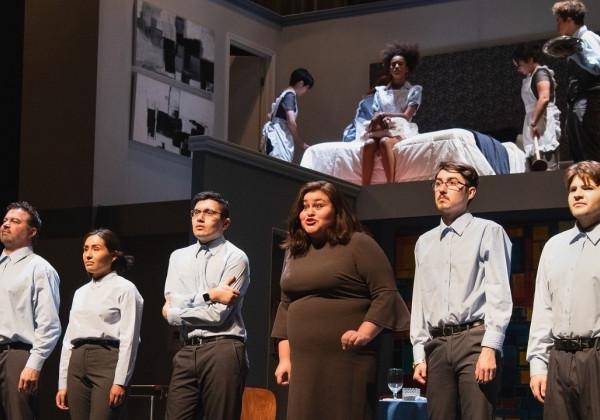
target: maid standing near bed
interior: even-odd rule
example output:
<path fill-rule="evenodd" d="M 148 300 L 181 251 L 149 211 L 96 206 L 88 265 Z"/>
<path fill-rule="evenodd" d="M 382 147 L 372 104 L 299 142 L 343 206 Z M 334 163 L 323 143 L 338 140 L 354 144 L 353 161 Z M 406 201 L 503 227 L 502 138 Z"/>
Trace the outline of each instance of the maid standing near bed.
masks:
<path fill-rule="evenodd" d="M 410 84 L 407 80 L 408 74 L 416 69 L 420 56 L 417 45 L 413 44 L 394 43 L 388 45 L 382 52 L 384 67 L 388 69 L 390 81 L 386 86 L 378 86 L 374 95 L 373 104 L 374 117 L 370 121 L 366 134 L 368 138 L 365 143 L 362 155 L 362 182 L 364 186 L 370 184 L 373 171 L 375 155 L 380 151 L 387 181 L 392 182 L 394 178 L 395 159 L 393 153 L 393 146 L 402 139 L 402 127 L 405 127 L 405 122 L 410 122 L 421 103 L 422 86 Z"/>
<path fill-rule="evenodd" d="M 522 133 L 524 150 L 528 158 L 535 159 L 534 137 L 538 139 L 539 151 L 542 158 L 548 161 L 548 170 L 558 169 L 558 158 L 559 140 L 561 131 L 560 122 L 560 112 L 555 103 L 556 82 L 554 78 L 554 72 L 546 66 L 540 65 L 538 61 L 542 51 L 537 44 L 522 44 L 516 48 L 513 54 L 513 62 L 518 72 L 524 76 L 521 93 L 526 112 Z"/>

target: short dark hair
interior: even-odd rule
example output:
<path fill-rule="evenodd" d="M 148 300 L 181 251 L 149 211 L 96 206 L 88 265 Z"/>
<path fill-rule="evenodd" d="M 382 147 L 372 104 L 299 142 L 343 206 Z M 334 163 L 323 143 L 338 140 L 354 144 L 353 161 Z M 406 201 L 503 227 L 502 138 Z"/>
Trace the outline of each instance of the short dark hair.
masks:
<path fill-rule="evenodd" d="M 414 71 L 420 60 L 420 54 L 418 44 L 401 42 L 396 41 L 389 44 L 387 44 L 382 52 L 382 61 L 387 73 L 391 62 L 394 56 L 401 56 L 403 57 L 410 72 Z"/>
<path fill-rule="evenodd" d="M 307 69 L 303 68 L 297 68 L 291 73 L 289 81 L 289 85 L 292 86 L 296 85 L 298 82 L 302 82 L 311 89 L 314 85 L 314 78 Z"/>
<path fill-rule="evenodd" d="M 27 201 L 17 201 L 9 204 L 6 208 L 6 213 L 10 210 L 16 209 L 20 209 L 28 213 L 29 216 L 27 222 L 29 226 L 37 230 L 37 234 L 38 236 L 42 226 L 42 221 L 40 216 L 36 209 Z"/>
<path fill-rule="evenodd" d="M 334 209 L 335 215 L 334 221 L 332 225 L 328 230 L 326 235 L 327 241 L 330 245 L 347 244 L 350 240 L 353 233 L 363 231 L 362 227 L 343 195 L 332 183 L 324 181 L 315 181 L 306 183 L 302 186 L 289 212 L 288 221 L 287 237 L 283 243 L 282 248 L 288 250 L 292 257 L 303 255 L 308 251 L 311 243 L 311 239 L 303 229 L 299 220 L 299 216 L 304 207 L 304 198 L 307 193 L 318 191 L 323 192 L 330 200 Z"/>
<path fill-rule="evenodd" d="M 580 26 L 584 24 L 584 20 L 586 12 L 586 7 L 582 2 L 574 0 L 568 0 L 566 1 L 560 1 L 555 3 L 552 8 L 552 11 L 554 15 L 559 17 L 564 20 L 571 18 L 576 24 Z"/>
<path fill-rule="evenodd" d="M 514 50 L 513 55 L 513 60 L 518 64 L 519 61 L 528 62 L 531 58 L 535 62 L 539 62 L 541 55 L 541 46 L 539 42 L 534 42 L 530 43 L 521 44 Z"/>
<path fill-rule="evenodd" d="M 588 160 L 584 161 L 581 161 L 570 166 L 565 173 L 565 183 L 568 190 L 576 175 L 584 181 L 589 180 L 593 181 L 597 186 L 600 186 L 600 163 L 596 161 Z"/>
<path fill-rule="evenodd" d="M 230 217 L 229 202 L 223 198 L 221 194 L 213 191 L 205 191 L 198 193 L 192 198 L 191 205 L 191 209 L 194 209 L 196 205 L 199 201 L 209 200 L 213 200 L 219 203 L 220 207 L 221 215 L 221 219 L 225 219 Z"/>
<path fill-rule="evenodd" d="M 84 242 L 90 237 L 95 235 L 100 237 L 103 241 L 108 251 L 115 255 L 116 259 L 111 263 L 111 270 L 116 271 L 119 275 L 123 275 L 130 270 L 133 265 L 134 260 L 133 256 L 125 254 L 121 249 L 120 241 L 116 233 L 109 229 L 105 228 L 98 228 L 87 233 L 84 237 Z"/>
<path fill-rule="evenodd" d="M 441 170 L 445 170 L 449 172 L 453 172 L 458 173 L 463 176 L 466 182 L 467 187 L 473 187 L 477 188 L 479 181 L 479 176 L 475 168 L 471 166 L 466 164 L 449 161 L 444 161 L 439 164 L 435 175 L 436 178 Z"/>

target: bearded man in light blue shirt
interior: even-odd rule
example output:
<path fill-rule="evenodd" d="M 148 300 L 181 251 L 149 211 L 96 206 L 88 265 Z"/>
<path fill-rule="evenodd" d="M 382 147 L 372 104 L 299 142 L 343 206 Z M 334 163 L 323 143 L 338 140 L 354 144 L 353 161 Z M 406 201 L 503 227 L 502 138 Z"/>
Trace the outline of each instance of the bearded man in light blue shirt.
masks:
<path fill-rule="evenodd" d="M 545 245 L 540 258 L 537 275 L 533 311 L 527 355 L 530 366 L 530 386 L 535 398 L 544 404 L 544 419 L 568 420 L 573 419 L 600 419 L 600 163 L 593 161 L 583 161 L 571 166 L 566 173 L 569 209 L 577 221 L 574 227 L 552 237 Z"/>
<path fill-rule="evenodd" d="M 0 408 L 0 419 L 35 420 L 37 411 L 36 396 L 40 373 L 44 363 L 53 350 L 61 334 L 61 327 L 58 314 L 59 304 L 59 277 L 53 267 L 45 260 L 33 252 L 33 243 L 41 227 L 41 220 L 37 211 L 28 202 L 18 202 L 8 205 L 0 230 L 0 239 L 4 247 L 0 259 Z"/>
<path fill-rule="evenodd" d="M 433 184 L 435 204 L 441 216 L 440 225 L 420 236 L 415 247 L 415 260 L 416 264 L 411 315 L 410 335 L 413 346 L 414 366 L 414 379 L 421 384 L 427 383 L 428 413 L 431 420 L 474 419 L 493 419 L 501 380 L 501 351 L 512 310 L 512 301 L 509 283 L 511 243 L 504 229 L 494 222 L 472 216 L 468 211 L 469 202 L 476 196 L 479 178 L 475 169 L 467 165 L 449 162 L 441 162 Z"/>

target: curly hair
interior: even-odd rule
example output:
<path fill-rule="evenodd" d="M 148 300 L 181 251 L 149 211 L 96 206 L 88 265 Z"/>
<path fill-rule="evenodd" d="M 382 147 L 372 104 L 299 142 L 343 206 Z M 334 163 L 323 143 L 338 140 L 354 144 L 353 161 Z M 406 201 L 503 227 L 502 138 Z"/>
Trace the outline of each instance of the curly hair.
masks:
<path fill-rule="evenodd" d="M 392 58 L 396 56 L 402 56 L 406 62 L 408 68 L 412 73 L 420 61 L 420 54 L 418 44 L 399 42 L 393 42 L 385 46 L 381 53 L 382 57 L 382 62 L 386 69 L 389 68 Z"/>
<path fill-rule="evenodd" d="M 324 181 L 315 181 L 306 183 L 302 186 L 291 208 L 288 219 L 287 237 L 281 246 L 283 249 L 288 250 L 292 257 L 304 255 L 308 250 L 311 244 L 311 239 L 301 226 L 299 216 L 304 207 L 304 198 L 307 193 L 316 191 L 320 191 L 327 195 L 333 206 L 335 213 L 334 223 L 329 227 L 326 235 L 328 243 L 333 246 L 339 244 L 344 245 L 349 242 L 354 232 L 362 232 L 363 228 L 340 191 L 336 188 L 334 184 Z"/>

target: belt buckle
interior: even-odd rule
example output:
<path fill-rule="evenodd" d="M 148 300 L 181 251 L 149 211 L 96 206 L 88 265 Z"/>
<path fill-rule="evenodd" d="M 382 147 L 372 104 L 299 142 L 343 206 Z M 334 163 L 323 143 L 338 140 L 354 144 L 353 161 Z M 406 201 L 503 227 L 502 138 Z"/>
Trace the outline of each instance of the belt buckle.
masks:
<path fill-rule="evenodd" d="M 581 347 L 581 343 L 579 339 L 568 339 L 564 341 L 563 342 L 563 348 L 568 351 L 578 351 Z"/>

